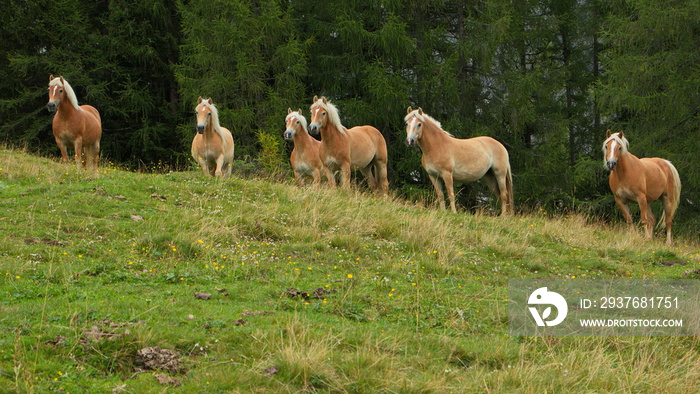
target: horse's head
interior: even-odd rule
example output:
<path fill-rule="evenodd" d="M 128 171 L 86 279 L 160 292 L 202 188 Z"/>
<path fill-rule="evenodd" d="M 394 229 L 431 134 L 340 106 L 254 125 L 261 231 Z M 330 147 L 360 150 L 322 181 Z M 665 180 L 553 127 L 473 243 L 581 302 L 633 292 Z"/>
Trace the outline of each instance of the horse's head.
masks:
<path fill-rule="evenodd" d="M 425 120 L 423 111 L 420 107 L 416 110 L 414 110 L 409 106 L 407 109 L 407 114 L 405 118 L 406 126 L 406 130 L 407 136 L 406 143 L 409 147 L 413 147 L 417 146 L 417 141 L 421 138 L 424 124 Z"/>
<path fill-rule="evenodd" d="M 607 138 L 603 144 L 604 162 L 604 167 L 611 171 L 612 171 L 616 168 L 619 157 L 627 153 L 629 144 L 628 140 L 624 137 L 624 133 L 621 131 L 617 133 L 613 133 L 609 130 L 607 130 L 606 135 Z"/>
<path fill-rule="evenodd" d="M 196 129 L 199 134 L 204 134 L 207 124 L 211 121 L 213 110 L 213 104 L 211 98 L 207 99 L 203 99 L 202 97 L 198 97 L 198 104 L 195 109 L 196 121 Z"/>
<path fill-rule="evenodd" d="M 311 112 L 311 122 L 309 126 L 309 131 L 313 134 L 317 135 L 320 131 L 320 129 L 324 127 L 328 121 L 329 117 L 328 108 L 328 102 L 325 96 L 319 98 L 316 96 L 314 96 L 313 103 L 310 108 Z"/>
<path fill-rule="evenodd" d="M 50 112 L 56 112 L 56 111 L 61 100 L 65 94 L 65 88 L 64 90 L 65 82 L 63 77 L 54 78 L 53 75 L 50 75 L 49 80 L 49 85 L 48 89 L 49 93 L 49 100 L 46 106 Z"/>
<path fill-rule="evenodd" d="M 303 110 L 299 109 L 298 111 L 292 111 L 291 108 L 288 108 L 288 114 L 285 119 L 286 121 L 286 128 L 283 134 L 285 140 L 292 140 L 295 134 L 298 132 L 307 131 L 307 122 L 305 117 L 301 114 Z"/>

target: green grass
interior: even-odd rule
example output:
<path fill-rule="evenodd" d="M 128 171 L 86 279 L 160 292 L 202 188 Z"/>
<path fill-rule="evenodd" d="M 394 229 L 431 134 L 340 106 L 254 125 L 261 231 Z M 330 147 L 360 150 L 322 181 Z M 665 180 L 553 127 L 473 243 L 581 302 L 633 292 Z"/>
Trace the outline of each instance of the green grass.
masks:
<path fill-rule="evenodd" d="M 1 150 L 0 165 L 0 387 L 11 392 L 163 392 L 227 392 L 332 391 L 336 392 L 633 391 L 691 391 L 700 386 L 700 343 L 693 337 L 629 337 L 553 338 L 507 336 L 507 281 L 511 278 L 680 278 L 685 271 L 700 268 L 699 245 L 679 238 L 675 248 L 665 247 L 660 236 L 651 243 L 622 226 L 609 227 L 576 215 L 550 218 L 537 214 L 501 218 L 439 211 L 430 206 L 352 191 L 302 189 L 286 184 L 250 179 L 213 180 L 196 171 L 161 174 L 138 174 L 107 166 L 95 180 L 67 165 L 15 151 Z M 139 349 L 156 346 L 179 353 L 181 370 L 143 371 L 136 355 Z M 163 386 L 155 377 L 160 372 L 178 380 L 180 385 Z M 661 260 L 682 260 L 689 265 L 662 266 Z M 195 298 L 195 292 L 212 294 L 208 300 Z"/>

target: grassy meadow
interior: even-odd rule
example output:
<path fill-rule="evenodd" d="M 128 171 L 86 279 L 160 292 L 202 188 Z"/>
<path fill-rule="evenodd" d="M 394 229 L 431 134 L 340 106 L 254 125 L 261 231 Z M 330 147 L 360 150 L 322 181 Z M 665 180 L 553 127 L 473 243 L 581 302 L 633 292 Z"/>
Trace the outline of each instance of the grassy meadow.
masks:
<path fill-rule="evenodd" d="M 69 165 L 11 150 L 0 150 L 0 387 L 4 392 L 129 393 L 158 392 L 571 392 L 690 392 L 700 387 L 700 341 L 694 337 L 512 337 L 507 334 L 507 280 L 513 278 L 693 278 L 700 265 L 700 245 L 677 237 L 675 248 L 666 247 L 659 233 L 652 243 L 626 228 L 604 225 L 578 215 L 551 217 L 542 213 L 522 214 L 509 218 L 439 211 L 434 206 L 352 191 L 304 188 L 257 179 L 214 180 L 198 171 L 146 174 L 102 166 L 99 178 L 89 178 Z M 666 266 L 658 262 L 674 260 L 687 264 Z"/>

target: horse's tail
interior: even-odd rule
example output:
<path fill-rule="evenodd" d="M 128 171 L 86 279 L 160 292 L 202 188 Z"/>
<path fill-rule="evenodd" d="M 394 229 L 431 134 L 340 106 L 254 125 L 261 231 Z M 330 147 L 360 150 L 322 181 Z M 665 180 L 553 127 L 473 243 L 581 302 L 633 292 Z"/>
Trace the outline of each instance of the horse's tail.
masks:
<path fill-rule="evenodd" d="M 671 198 L 671 203 L 670 216 L 672 219 L 679 205 L 680 201 L 681 186 L 681 182 L 678 171 L 673 164 L 669 160 L 665 160 L 666 164 L 668 165 L 672 175 L 673 179 L 674 187 L 673 194 L 666 198 Z M 657 224 L 657 228 L 665 227 L 666 210 L 664 209 L 660 218 Z"/>
<path fill-rule="evenodd" d="M 514 203 L 513 188 L 512 173 L 510 163 L 508 163 L 506 178 L 506 183 L 507 199 L 508 199 L 507 203 L 509 207 L 509 212 L 510 214 L 514 214 Z"/>

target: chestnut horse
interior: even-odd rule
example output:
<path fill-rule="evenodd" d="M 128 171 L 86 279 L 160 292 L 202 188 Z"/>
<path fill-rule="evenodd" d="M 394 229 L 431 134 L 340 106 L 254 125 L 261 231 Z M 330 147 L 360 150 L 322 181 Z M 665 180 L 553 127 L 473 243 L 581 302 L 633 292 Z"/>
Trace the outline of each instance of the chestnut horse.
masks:
<path fill-rule="evenodd" d="M 313 177 L 313 182 L 316 187 L 320 186 L 322 163 L 319 154 L 321 142 L 317 140 L 308 134 L 307 121 L 303 115 L 301 109 L 293 111 L 288 107 L 288 114 L 285 119 L 286 123 L 286 128 L 283 134 L 285 140 L 293 140 L 294 146 L 290 158 L 290 162 L 296 180 L 300 187 L 304 185 L 304 176 L 309 175 Z"/>
<path fill-rule="evenodd" d="M 513 197 L 512 176 L 508 153 L 504 146 L 493 138 L 483 136 L 467 139 L 457 139 L 443 129 L 440 123 L 423 112 L 421 108 L 414 110 L 408 106 L 407 113 L 404 119 L 407 125 L 407 144 L 411 146 L 418 145 L 422 152 L 422 163 L 436 191 L 440 207 L 445 210 L 445 203 L 440 178 L 444 181 L 450 201 L 451 212 L 456 212 L 453 182 L 468 183 L 484 178 L 489 188 L 495 195 L 501 207 L 501 215 L 513 214 Z"/>
<path fill-rule="evenodd" d="M 95 108 L 89 105 L 79 105 L 74 91 L 69 83 L 62 77 L 53 78 L 52 74 L 49 78 L 49 100 L 47 104 L 48 111 L 55 112 L 52 124 L 53 133 L 57 144 L 61 152 L 63 162 L 67 163 L 69 159 L 67 150 L 70 145 L 74 150 L 74 159 L 79 170 L 84 166 L 96 174 L 99 158 L 100 144 L 102 129 L 100 114 Z"/>
<path fill-rule="evenodd" d="M 192 142 L 191 154 L 200 165 L 205 174 L 219 177 L 223 176 L 228 177 L 231 173 L 231 167 L 234 156 L 234 143 L 231 132 L 220 125 L 218 111 L 211 98 L 207 99 L 198 98 L 198 104 L 195 109 L 197 122 L 196 128 L 197 132 Z"/>
<path fill-rule="evenodd" d="M 316 134 L 320 132 L 321 136 L 321 143 L 319 154 L 324 167 L 324 171 L 332 187 L 336 187 L 335 173 L 340 170 L 343 187 L 349 188 L 350 182 L 351 170 L 358 169 L 362 172 L 370 188 L 384 193 L 388 192 L 387 163 L 388 159 L 386 142 L 380 131 L 371 126 L 357 126 L 347 130 L 341 123 L 337 108 L 324 97 L 319 98 L 315 96 L 311 108 L 311 118 L 310 131 Z"/>
<path fill-rule="evenodd" d="M 635 203 L 640 207 L 641 222 L 645 228 L 647 240 L 652 238 L 655 219 L 652 213 L 650 203 L 658 199 L 662 201 L 664 210 L 659 222 L 659 226 L 666 225 L 666 245 L 672 245 L 672 219 L 680 202 L 681 182 L 677 171 L 670 161 L 659 158 L 638 158 L 629 152 L 629 143 L 622 132 L 614 133 L 607 129 L 606 138 L 603 144 L 603 148 L 605 167 L 610 171 L 609 184 L 617 205 L 622 211 L 626 221 L 629 225 L 633 224 L 628 204 Z"/>

